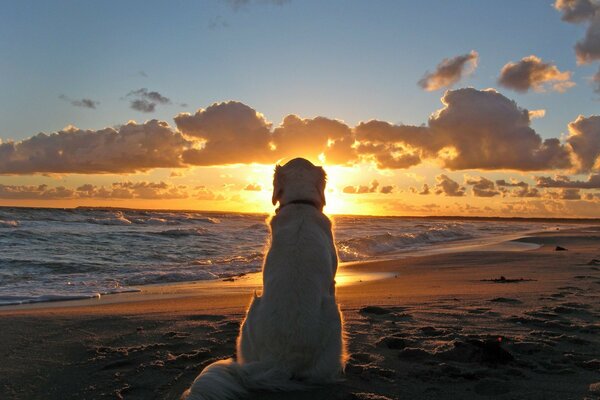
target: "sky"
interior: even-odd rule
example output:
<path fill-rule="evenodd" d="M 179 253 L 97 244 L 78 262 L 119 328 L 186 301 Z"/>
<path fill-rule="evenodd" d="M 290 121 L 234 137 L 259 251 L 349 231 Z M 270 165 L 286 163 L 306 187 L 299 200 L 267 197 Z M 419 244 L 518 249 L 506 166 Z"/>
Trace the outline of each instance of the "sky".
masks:
<path fill-rule="evenodd" d="M 323 166 L 328 173 L 327 213 L 386 215 L 456 215 L 522 217 L 600 217 L 600 4 L 597 0 L 465 1 L 346 1 L 244 0 L 90 2 L 84 1 L 26 1 L 0 3 L 0 205 L 48 207 L 96 206 L 270 212 L 273 165 L 301 156 Z"/>

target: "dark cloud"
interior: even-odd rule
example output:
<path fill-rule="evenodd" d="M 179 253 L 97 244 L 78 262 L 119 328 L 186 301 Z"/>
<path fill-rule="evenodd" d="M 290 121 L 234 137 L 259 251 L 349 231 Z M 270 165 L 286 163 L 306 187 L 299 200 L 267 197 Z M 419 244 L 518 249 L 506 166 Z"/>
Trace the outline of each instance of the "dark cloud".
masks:
<path fill-rule="evenodd" d="M 437 184 L 435 185 L 434 192 L 438 195 L 443 194 L 447 196 L 460 197 L 465 195 L 465 188 L 460 186 L 459 183 L 453 180 L 446 175 L 442 174 L 436 177 Z"/>
<path fill-rule="evenodd" d="M 542 195 L 537 188 L 530 188 L 529 184 L 523 181 L 512 180 L 509 182 L 503 179 L 496 181 L 496 184 L 503 196 L 519 197 L 524 198 L 540 197 Z M 506 188 L 515 188 L 515 190 L 510 190 Z"/>
<path fill-rule="evenodd" d="M 502 68 L 498 82 L 501 85 L 519 92 L 526 92 L 532 89 L 536 91 L 543 91 L 548 87 L 555 91 L 562 92 L 575 85 L 571 80 L 571 72 L 566 71 L 562 72 L 554 65 L 550 63 L 545 63 L 538 57 L 531 55 L 515 63 L 511 62 L 507 64 Z"/>
<path fill-rule="evenodd" d="M 216 165 L 259 162 L 272 163 L 277 159 L 270 147 L 271 135 L 270 130 L 271 126 L 262 115 L 243 103 L 230 101 L 225 103 L 216 103 L 205 109 L 198 110 L 195 114 L 183 113 L 178 114 L 174 119 L 179 130 L 185 135 L 203 141 L 203 147 L 186 150 L 183 155 L 184 162 L 195 165 Z"/>
<path fill-rule="evenodd" d="M 473 194 L 477 197 L 491 197 L 501 194 L 496 188 L 494 182 L 484 177 L 480 177 L 476 178 L 467 178 L 465 183 L 468 185 L 472 185 Z"/>
<path fill-rule="evenodd" d="M 63 94 L 59 96 L 59 99 L 69 102 L 71 105 L 84 108 L 95 109 L 100 103 L 100 102 L 85 98 L 81 99 L 71 99 L 67 96 Z"/>
<path fill-rule="evenodd" d="M 512 180 L 511 182 L 507 182 L 506 180 L 502 179 L 500 180 L 496 180 L 496 185 L 499 187 L 527 187 L 530 185 L 525 182 L 521 181 L 516 181 Z"/>
<path fill-rule="evenodd" d="M 586 64 L 600 59 L 600 2 L 592 0 L 556 0 L 554 7 L 562 13 L 562 19 L 567 22 L 574 23 L 586 23 L 588 26 L 584 38 L 576 43 L 575 48 L 578 64 Z"/>
<path fill-rule="evenodd" d="M 578 64 L 586 64 L 595 61 L 600 60 L 600 15 L 598 12 L 595 17 L 591 21 L 586 31 L 584 38 L 576 43 L 575 48 Z"/>
<path fill-rule="evenodd" d="M 581 115 L 577 119 L 568 125 L 569 135 L 566 140 L 571 150 L 574 166 L 579 172 L 583 172 L 593 170 L 600 170 L 600 116 L 591 116 L 587 118 Z"/>
<path fill-rule="evenodd" d="M 158 104 L 169 104 L 171 103 L 170 99 L 166 97 L 155 91 L 149 91 L 145 88 L 141 88 L 130 92 L 125 96 L 130 99 L 130 108 L 142 112 L 149 113 L 154 112 Z"/>
<path fill-rule="evenodd" d="M 435 71 L 431 73 L 427 72 L 421 80 L 419 80 L 418 85 L 425 90 L 432 91 L 452 86 L 460 80 L 463 76 L 472 72 L 477 67 L 478 57 L 478 53 L 474 50 L 467 54 L 456 56 L 451 58 L 447 58 L 438 64 Z"/>
<path fill-rule="evenodd" d="M 393 185 L 386 185 L 381 187 L 379 192 L 383 194 L 389 194 L 393 193 L 394 187 Z"/>
<path fill-rule="evenodd" d="M 567 22 L 578 23 L 590 20 L 594 15 L 598 9 L 598 4 L 593 2 L 592 0 L 556 0 L 554 6 L 558 11 L 562 12 L 562 20 Z"/>
<path fill-rule="evenodd" d="M 80 173 L 84 174 L 101 173 L 126 173 L 164 167 L 182 167 L 181 154 L 192 144 L 178 133 L 174 132 L 166 122 L 152 120 L 142 124 L 131 122 L 116 129 L 108 128 L 96 131 L 90 130 L 83 130 L 73 127 L 49 135 L 42 133 L 19 142 L 0 143 L 0 174 L 67 173 Z"/>
<path fill-rule="evenodd" d="M 586 181 L 576 180 L 571 180 L 571 178 L 567 176 L 558 175 L 553 178 L 541 176 L 535 177 L 537 186 L 547 188 L 566 188 L 589 189 L 600 189 L 600 174 L 591 174 Z"/>

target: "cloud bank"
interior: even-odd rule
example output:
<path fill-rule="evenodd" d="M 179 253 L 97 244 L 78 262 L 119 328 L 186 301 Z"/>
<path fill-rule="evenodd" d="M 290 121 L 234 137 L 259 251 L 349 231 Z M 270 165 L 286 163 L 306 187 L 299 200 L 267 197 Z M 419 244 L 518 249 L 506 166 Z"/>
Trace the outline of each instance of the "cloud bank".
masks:
<path fill-rule="evenodd" d="M 42 133 L 19 142 L 0 143 L 0 174 L 67 173 L 93 174 L 98 173 L 128 173 L 147 170 L 153 168 L 182 167 L 182 153 L 192 144 L 179 133 L 172 130 L 166 122 L 152 120 L 142 124 L 131 122 L 116 129 L 110 128 L 94 131 L 68 127 L 61 131 L 49 135 Z"/>
<path fill-rule="evenodd" d="M 441 99 L 443 107 L 432 114 L 425 125 L 418 126 L 393 124 L 379 120 L 364 121 L 353 127 L 341 121 L 324 117 L 304 118 L 290 114 L 276 127 L 256 110 L 240 102 L 217 103 L 193 113 L 181 113 L 174 117 L 176 128 L 163 121 L 151 120 L 142 124 L 130 122 L 120 127 L 93 131 L 70 127 L 53 134 L 42 133 L 21 141 L 0 143 L 0 174 L 69 173 L 129 173 L 156 168 L 264 163 L 269 164 L 299 156 L 330 165 L 352 165 L 360 163 L 372 163 L 380 169 L 404 169 L 429 161 L 449 170 L 501 170 L 534 171 L 573 169 L 583 172 L 598 169 L 600 150 L 600 116 L 580 117 L 569 124 L 569 135 L 562 144 L 557 138 L 543 139 L 531 126 L 532 113 L 493 89 L 481 90 L 467 88 L 447 91 Z"/>

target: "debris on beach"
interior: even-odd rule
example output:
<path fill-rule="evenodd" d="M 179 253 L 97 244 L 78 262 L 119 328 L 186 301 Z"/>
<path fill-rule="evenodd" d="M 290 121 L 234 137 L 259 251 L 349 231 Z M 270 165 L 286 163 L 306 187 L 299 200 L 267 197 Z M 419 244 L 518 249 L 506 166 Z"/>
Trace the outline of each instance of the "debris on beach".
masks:
<path fill-rule="evenodd" d="M 568 251 L 568 249 L 560 246 L 556 246 L 555 249 L 555 251 Z"/>
<path fill-rule="evenodd" d="M 500 278 L 487 279 L 483 279 L 480 281 L 484 282 L 505 283 L 515 283 L 522 282 L 537 281 L 534 279 L 519 278 L 517 279 L 510 279 L 503 276 L 498 277 Z"/>

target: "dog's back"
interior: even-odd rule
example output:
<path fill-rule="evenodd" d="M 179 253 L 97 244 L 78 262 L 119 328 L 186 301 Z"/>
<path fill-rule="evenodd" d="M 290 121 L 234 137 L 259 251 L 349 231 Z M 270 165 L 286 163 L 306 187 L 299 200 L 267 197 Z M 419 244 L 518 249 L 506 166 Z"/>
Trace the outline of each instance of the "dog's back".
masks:
<path fill-rule="evenodd" d="M 238 354 L 244 362 L 272 360 L 282 369 L 288 371 L 291 377 L 317 383 L 332 381 L 337 378 L 343 367 L 343 343 L 341 337 L 341 319 L 334 295 L 334 279 L 337 266 L 337 259 L 331 233 L 331 223 L 322 213 L 310 205 L 294 204 L 283 209 L 271 221 L 273 240 L 263 268 L 263 295 L 255 298 L 250 308 L 240 336 Z"/>

